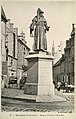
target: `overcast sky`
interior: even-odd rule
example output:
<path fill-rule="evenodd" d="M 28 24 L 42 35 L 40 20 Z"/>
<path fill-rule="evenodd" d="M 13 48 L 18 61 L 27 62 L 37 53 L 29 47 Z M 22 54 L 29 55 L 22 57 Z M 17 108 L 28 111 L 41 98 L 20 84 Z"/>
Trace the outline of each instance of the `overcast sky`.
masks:
<path fill-rule="evenodd" d="M 30 38 L 29 26 L 31 22 L 31 21 L 36 14 L 38 8 L 41 8 L 44 12 L 44 16 L 47 21 L 49 26 L 50 26 L 50 28 L 49 32 L 47 32 L 48 51 L 51 51 L 52 45 L 53 40 L 55 43 L 55 47 L 57 50 L 57 47 L 59 44 L 61 40 L 63 43 L 63 47 L 65 47 L 65 41 L 69 39 L 71 30 L 72 28 L 72 23 L 75 23 L 75 14 L 74 7 L 75 3 L 73 2 L 50 2 L 52 1 L 48 2 L 48 1 L 46 2 L 42 1 L 44 2 L 30 1 L 32 2 L 28 1 L 15 1 L 11 2 L 9 1 L 5 1 L 7 2 L 2 2 L 2 5 L 6 15 L 7 19 L 11 19 L 11 23 L 12 22 L 14 23 L 14 27 L 17 27 L 19 31 L 19 34 L 22 30 L 23 31 L 25 32 L 26 42 L 27 40 L 27 45 L 31 48 L 32 48 L 33 42 L 33 38 Z"/>

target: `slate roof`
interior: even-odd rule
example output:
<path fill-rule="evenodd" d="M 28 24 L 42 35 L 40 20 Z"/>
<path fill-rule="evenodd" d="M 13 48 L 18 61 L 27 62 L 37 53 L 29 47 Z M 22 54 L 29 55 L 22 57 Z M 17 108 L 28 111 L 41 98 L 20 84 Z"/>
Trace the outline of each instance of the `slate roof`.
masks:
<path fill-rule="evenodd" d="M 1 7 L 1 20 L 2 20 L 6 22 L 7 22 L 7 19 L 2 6 Z"/>
<path fill-rule="evenodd" d="M 63 53 L 62 56 L 53 66 L 54 67 L 58 66 L 58 64 L 59 66 L 61 62 L 65 60 L 65 55 Z"/>

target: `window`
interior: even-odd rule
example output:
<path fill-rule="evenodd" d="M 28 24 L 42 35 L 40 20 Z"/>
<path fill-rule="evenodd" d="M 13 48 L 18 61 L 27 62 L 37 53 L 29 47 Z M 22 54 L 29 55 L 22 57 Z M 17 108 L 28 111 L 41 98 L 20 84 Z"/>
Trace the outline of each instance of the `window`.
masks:
<path fill-rule="evenodd" d="M 68 55 L 70 56 L 70 48 L 68 51 Z"/>
<path fill-rule="evenodd" d="M 6 50 L 6 61 L 8 61 L 8 47 Z"/>
<path fill-rule="evenodd" d="M 15 58 L 15 34 L 13 32 L 13 55 Z"/>
<path fill-rule="evenodd" d="M 70 86 L 70 76 L 68 76 L 68 83 Z"/>

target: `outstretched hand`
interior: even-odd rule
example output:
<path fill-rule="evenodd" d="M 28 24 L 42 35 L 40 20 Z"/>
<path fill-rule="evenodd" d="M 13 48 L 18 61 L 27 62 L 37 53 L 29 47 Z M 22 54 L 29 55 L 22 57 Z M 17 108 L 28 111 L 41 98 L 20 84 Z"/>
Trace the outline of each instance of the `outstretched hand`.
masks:
<path fill-rule="evenodd" d="M 49 31 L 49 28 L 51 27 L 47 27 L 47 31 Z"/>

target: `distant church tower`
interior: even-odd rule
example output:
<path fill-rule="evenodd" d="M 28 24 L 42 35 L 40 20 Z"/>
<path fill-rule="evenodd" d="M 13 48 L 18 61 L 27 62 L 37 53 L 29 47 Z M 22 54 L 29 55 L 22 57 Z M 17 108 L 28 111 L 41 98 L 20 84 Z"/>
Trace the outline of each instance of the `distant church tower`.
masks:
<path fill-rule="evenodd" d="M 63 53 L 63 44 L 62 44 L 62 41 L 60 41 L 60 44 L 58 45 L 58 48 L 56 52 L 54 52 L 54 48 L 53 48 L 54 46 L 52 47 L 52 54 L 54 54 L 54 61 L 53 62 L 54 65 L 61 58 Z M 54 45 L 54 44 L 53 45 Z"/>
<path fill-rule="evenodd" d="M 58 45 L 58 53 L 59 51 L 62 55 L 63 50 L 62 41 L 60 41 L 60 45 Z"/>

